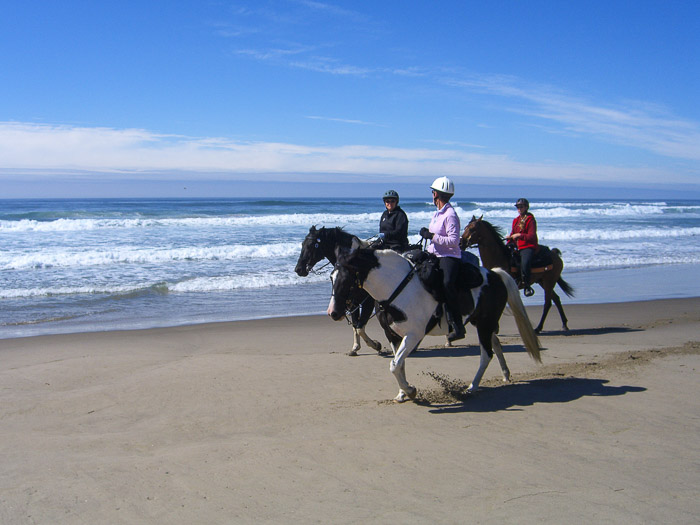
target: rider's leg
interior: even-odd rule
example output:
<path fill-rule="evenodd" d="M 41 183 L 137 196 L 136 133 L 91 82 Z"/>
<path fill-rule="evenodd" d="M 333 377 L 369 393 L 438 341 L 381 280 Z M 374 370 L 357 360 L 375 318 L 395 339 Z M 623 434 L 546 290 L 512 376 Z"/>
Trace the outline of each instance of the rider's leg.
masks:
<path fill-rule="evenodd" d="M 440 267 L 443 273 L 443 282 L 445 293 L 448 324 L 450 325 L 450 331 L 447 336 L 448 341 L 452 341 L 466 337 L 460 309 L 457 285 L 457 281 L 461 259 L 450 257 L 441 257 L 439 260 Z"/>
<path fill-rule="evenodd" d="M 534 255 L 534 248 L 527 248 L 520 250 L 521 260 L 521 266 L 522 284 L 525 291 L 526 296 L 532 295 L 534 292 L 531 287 L 531 271 L 532 259 Z"/>

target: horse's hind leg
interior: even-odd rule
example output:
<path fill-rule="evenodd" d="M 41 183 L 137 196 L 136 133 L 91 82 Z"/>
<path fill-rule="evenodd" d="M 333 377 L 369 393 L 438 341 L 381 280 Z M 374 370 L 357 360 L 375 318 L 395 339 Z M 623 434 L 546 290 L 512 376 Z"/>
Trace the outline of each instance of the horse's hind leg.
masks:
<path fill-rule="evenodd" d="M 480 363 L 479 368 L 475 376 L 467 390 L 468 393 L 473 393 L 477 391 L 484 374 L 493 356 L 492 343 L 493 330 L 488 330 L 481 327 L 477 326 L 477 330 L 480 344 Z"/>
<path fill-rule="evenodd" d="M 556 306 L 559 312 L 561 318 L 562 324 L 562 328 L 565 332 L 569 330 L 568 325 L 568 319 L 567 319 L 562 306 L 560 298 L 557 293 L 553 291 L 553 299 Z"/>
<path fill-rule="evenodd" d="M 493 350 L 496 355 L 502 370 L 503 376 L 503 382 L 510 382 L 510 371 L 507 365 L 500 342 L 498 336 L 494 333 L 492 336 L 492 342 Z"/>
<path fill-rule="evenodd" d="M 543 287 L 545 291 L 545 301 L 541 318 L 539 323 L 534 330 L 538 335 L 542 330 L 547 316 L 552 304 L 552 300 L 553 296 L 556 297 L 555 302 L 558 298 L 553 290 L 548 290 Z M 560 308 L 560 315 L 562 312 Z"/>

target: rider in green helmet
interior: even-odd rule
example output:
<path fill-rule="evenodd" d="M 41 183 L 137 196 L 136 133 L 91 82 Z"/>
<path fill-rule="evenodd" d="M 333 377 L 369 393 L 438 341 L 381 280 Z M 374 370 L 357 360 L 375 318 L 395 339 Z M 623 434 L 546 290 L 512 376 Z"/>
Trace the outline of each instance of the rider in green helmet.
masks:
<path fill-rule="evenodd" d="M 399 194 L 394 190 L 389 190 L 384 193 L 383 198 L 385 209 L 380 219 L 379 230 L 379 237 L 383 242 L 384 247 L 392 249 L 399 252 L 405 252 L 408 248 L 408 219 L 406 213 L 399 207 Z"/>

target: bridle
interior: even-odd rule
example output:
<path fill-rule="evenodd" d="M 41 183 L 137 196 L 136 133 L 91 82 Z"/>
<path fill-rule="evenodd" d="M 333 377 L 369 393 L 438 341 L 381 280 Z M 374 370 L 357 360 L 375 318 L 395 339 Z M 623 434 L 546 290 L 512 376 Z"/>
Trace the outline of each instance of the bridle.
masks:
<path fill-rule="evenodd" d="M 363 307 L 364 304 L 369 300 L 375 301 L 368 293 L 363 300 L 356 304 L 351 299 L 353 289 L 362 289 L 362 283 L 360 280 L 360 275 L 359 271 L 355 271 L 354 281 L 349 290 L 345 302 L 345 311 L 344 316 L 348 324 L 352 325 L 352 322 L 350 318 L 353 314 Z M 330 277 L 331 283 L 331 297 L 335 297 L 334 283 L 333 278 L 333 273 L 332 271 Z M 375 316 L 377 312 L 373 312 L 368 320 Z"/>

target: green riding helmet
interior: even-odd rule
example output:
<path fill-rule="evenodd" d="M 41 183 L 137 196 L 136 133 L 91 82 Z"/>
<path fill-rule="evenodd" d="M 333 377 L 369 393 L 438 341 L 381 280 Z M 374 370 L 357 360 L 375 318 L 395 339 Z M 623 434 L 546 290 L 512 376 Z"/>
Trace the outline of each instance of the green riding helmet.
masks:
<path fill-rule="evenodd" d="M 383 200 L 390 199 L 396 199 L 398 205 L 399 198 L 399 194 L 394 190 L 389 190 L 385 192 L 383 196 Z"/>

